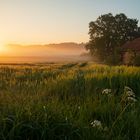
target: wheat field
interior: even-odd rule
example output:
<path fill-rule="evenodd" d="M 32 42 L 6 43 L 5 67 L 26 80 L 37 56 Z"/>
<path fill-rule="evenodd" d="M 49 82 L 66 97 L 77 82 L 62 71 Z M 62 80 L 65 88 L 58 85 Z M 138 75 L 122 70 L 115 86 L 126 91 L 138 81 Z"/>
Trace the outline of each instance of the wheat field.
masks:
<path fill-rule="evenodd" d="M 59 63 L 37 64 L 31 64 L 13 65 L 9 64 L 0 66 L 0 140 L 20 140 L 24 139 L 29 140 L 91 140 L 95 139 L 102 140 L 140 140 L 140 105 L 139 101 L 140 87 L 140 67 L 114 66 L 98 65 L 90 63 L 84 62 L 82 63 Z"/>

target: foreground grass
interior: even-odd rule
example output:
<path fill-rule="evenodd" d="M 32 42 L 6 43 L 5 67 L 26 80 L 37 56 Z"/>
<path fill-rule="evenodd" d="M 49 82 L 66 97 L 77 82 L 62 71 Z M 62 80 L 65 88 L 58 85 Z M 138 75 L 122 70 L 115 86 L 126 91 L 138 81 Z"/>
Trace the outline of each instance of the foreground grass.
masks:
<path fill-rule="evenodd" d="M 130 67 L 122 66 L 112 67 L 100 65 L 95 65 L 84 63 L 70 63 L 68 64 L 56 64 L 25 66 L 1 66 L 0 69 L 0 140 L 8 140 L 6 139 L 14 140 L 22 139 L 35 140 L 44 140 L 48 139 L 53 140 L 91 140 L 95 139 L 102 140 L 106 139 L 107 140 L 111 139 L 118 140 L 140 140 L 140 105 L 139 101 L 140 83 L 140 67 Z M 125 86 L 131 87 L 136 96 L 134 101 L 132 100 L 128 100 Z M 103 89 L 112 89 L 108 94 L 102 94 Z"/>

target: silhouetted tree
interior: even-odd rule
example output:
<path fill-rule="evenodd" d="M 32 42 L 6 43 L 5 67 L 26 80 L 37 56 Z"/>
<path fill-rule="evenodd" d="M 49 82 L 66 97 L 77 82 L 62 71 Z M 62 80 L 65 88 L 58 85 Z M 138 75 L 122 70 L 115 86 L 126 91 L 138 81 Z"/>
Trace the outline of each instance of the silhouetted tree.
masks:
<path fill-rule="evenodd" d="M 96 56 L 101 60 L 105 62 L 116 63 L 118 63 L 120 60 L 120 54 L 119 56 L 120 47 L 129 40 L 132 40 L 138 37 L 140 37 L 140 29 L 138 26 L 138 20 L 136 19 L 132 19 L 128 18 L 125 14 L 121 13 L 114 16 L 110 13 L 108 14 L 102 15 L 98 17 L 96 21 L 93 22 L 93 21 L 89 23 L 89 31 L 90 39 L 86 46 L 87 49 L 91 51 L 90 52 L 91 54 Z"/>

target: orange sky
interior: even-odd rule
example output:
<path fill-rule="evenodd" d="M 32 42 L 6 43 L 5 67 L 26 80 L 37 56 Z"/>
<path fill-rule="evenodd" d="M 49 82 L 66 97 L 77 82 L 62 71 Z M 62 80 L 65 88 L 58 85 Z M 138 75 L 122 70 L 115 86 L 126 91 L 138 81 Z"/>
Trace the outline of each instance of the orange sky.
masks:
<path fill-rule="evenodd" d="M 114 14 L 119 13 L 124 13 L 130 17 L 140 19 L 140 15 L 139 14 L 140 10 L 139 6 L 140 4 L 140 0 L 136 0 L 132 4 L 132 0 L 124 0 L 126 1 L 118 0 L 105 0 L 107 1 L 99 0 L 1 0 L 0 3 L 0 55 L 4 55 L 9 53 L 9 56 L 13 51 L 13 56 L 15 53 L 19 54 L 19 48 L 15 48 L 15 50 L 11 50 L 12 48 L 5 47 L 5 44 L 45 44 L 51 43 L 72 42 L 86 42 L 89 40 L 88 31 L 88 25 L 90 21 L 94 21 L 99 15 L 111 12 Z"/>

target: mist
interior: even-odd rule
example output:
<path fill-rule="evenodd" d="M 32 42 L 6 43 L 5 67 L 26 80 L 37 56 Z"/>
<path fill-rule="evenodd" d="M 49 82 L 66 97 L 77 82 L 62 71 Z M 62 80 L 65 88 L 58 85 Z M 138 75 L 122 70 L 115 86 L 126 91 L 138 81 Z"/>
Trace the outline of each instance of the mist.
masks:
<path fill-rule="evenodd" d="M 63 62 L 67 61 L 71 62 L 76 61 L 88 61 L 91 59 L 89 55 L 88 56 L 88 52 L 85 48 L 85 44 L 83 43 L 78 44 L 76 43 L 71 43 L 71 42 L 69 43 L 52 44 L 34 45 L 28 45 L 12 44 L 8 44 L 6 50 L 8 51 L 3 55 L 1 56 L 0 61 L 2 63 L 23 63 L 40 62 L 38 63 L 45 62 Z"/>

